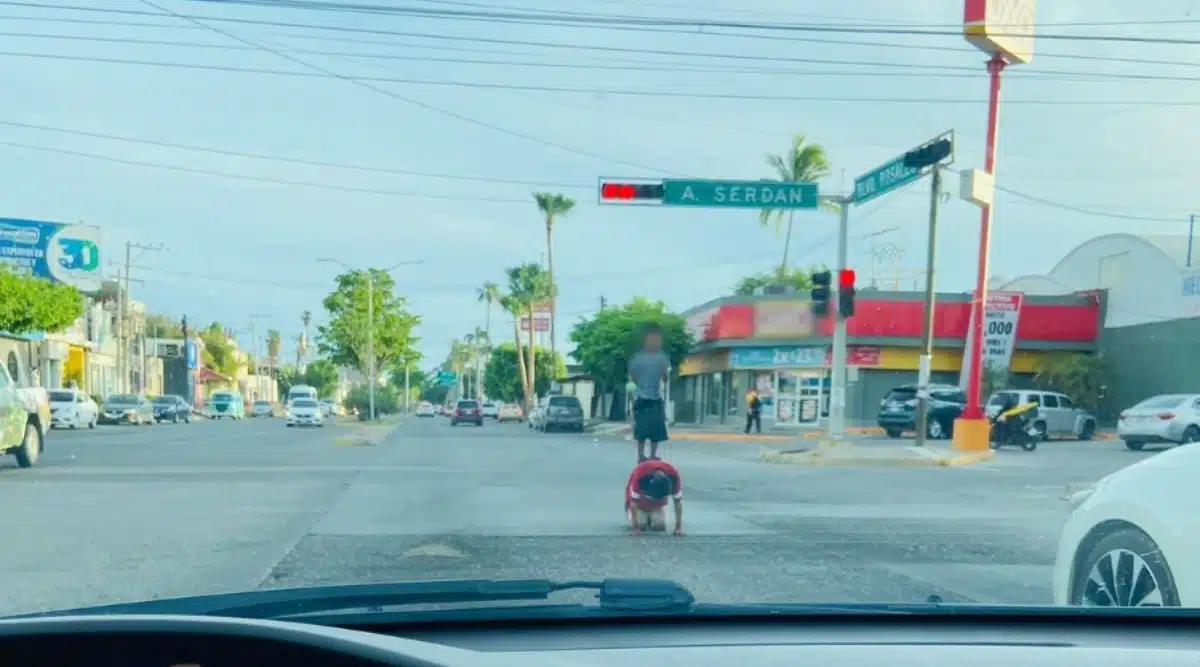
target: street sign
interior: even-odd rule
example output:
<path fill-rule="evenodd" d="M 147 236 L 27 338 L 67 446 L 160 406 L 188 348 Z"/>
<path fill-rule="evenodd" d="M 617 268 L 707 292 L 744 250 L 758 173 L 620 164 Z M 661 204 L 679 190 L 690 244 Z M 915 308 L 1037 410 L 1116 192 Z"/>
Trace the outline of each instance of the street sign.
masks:
<path fill-rule="evenodd" d="M 820 203 L 817 183 L 799 182 L 702 180 L 689 180 L 663 179 L 663 206 L 674 206 L 718 208 L 793 209 L 816 209 Z"/>
<path fill-rule="evenodd" d="M 450 386 L 455 384 L 458 376 L 453 372 L 442 371 L 437 374 L 437 383 L 444 386 Z"/>
<path fill-rule="evenodd" d="M 861 205 L 891 191 L 918 180 L 926 172 L 921 168 L 905 166 L 905 155 L 901 155 L 855 179 L 853 204 Z M 938 136 L 905 153 L 906 154 L 948 139 L 950 143 L 949 161 L 953 162 L 953 131 Z"/>

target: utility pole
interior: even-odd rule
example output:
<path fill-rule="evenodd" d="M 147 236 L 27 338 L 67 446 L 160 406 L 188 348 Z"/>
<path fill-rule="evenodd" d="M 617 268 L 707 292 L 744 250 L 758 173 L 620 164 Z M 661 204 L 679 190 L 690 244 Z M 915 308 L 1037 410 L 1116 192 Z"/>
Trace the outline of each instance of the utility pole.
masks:
<path fill-rule="evenodd" d="M 607 303 L 606 297 L 600 295 L 599 300 L 600 310 L 602 311 L 606 309 Z"/>
<path fill-rule="evenodd" d="M 847 335 L 847 321 L 841 314 L 837 313 L 834 318 L 834 328 L 832 345 L 830 410 L 828 428 L 828 438 L 835 442 L 843 441 L 845 429 Z M 852 195 L 830 199 L 839 206 L 839 224 L 837 238 L 837 267 L 836 276 L 840 276 L 847 267 L 848 257 L 848 223 L 850 207 L 854 200 Z M 831 301 L 836 304 L 841 303 L 841 279 L 831 281 Z"/>
<path fill-rule="evenodd" d="M 935 163 L 932 167 L 931 176 L 931 189 L 928 229 L 928 240 L 926 274 L 924 297 L 924 315 L 921 352 L 918 379 L 918 397 L 915 445 L 924 447 L 928 425 L 929 397 L 929 383 L 932 363 L 935 305 L 935 266 L 938 218 L 941 189 L 941 167 Z"/>
<path fill-rule="evenodd" d="M 410 373 L 411 361 L 406 359 L 405 366 L 405 413 L 409 415 L 410 411 L 411 394 L 410 389 Z"/>
<path fill-rule="evenodd" d="M 367 268 L 367 317 L 368 321 L 367 332 L 368 361 L 369 375 L 369 420 L 374 421 L 376 417 L 376 408 L 375 397 L 377 378 L 375 367 L 376 362 L 374 344 L 374 312 L 373 299 L 374 283 L 372 270 Z"/>
<path fill-rule="evenodd" d="M 249 316 L 250 322 L 251 344 L 251 355 L 254 365 L 253 372 L 249 374 L 254 377 L 256 395 L 252 397 L 255 400 L 262 398 L 263 390 L 263 386 L 259 374 L 261 362 L 258 352 L 258 344 L 256 324 L 259 319 L 267 319 L 269 315 L 258 313 L 254 313 Z"/>
<path fill-rule="evenodd" d="M 129 326 L 127 322 L 129 318 L 129 307 L 130 275 L 133 261 L 132 252 L 135 248 L 142 251 L 158 251 L 164 248 L 160 245 L 146 245 L 127 241 L 125 245 L 125 255 L 123 276 L 119 276 L 119 280 L 123 279 L 120 297 L 118 301 L 118 337 L 119 345 L 117 363 L 119 376 L 118 389 L 119 393 L 128 393 L 130 389 L 130 376 L 131 366 L 129 362 L 129 349 L 131 344 Z M 144 369 L 142 375 L 142 383 L 145 383 Z M 142 353 L 144 367 L 144 352 L 143 348 Z"/>

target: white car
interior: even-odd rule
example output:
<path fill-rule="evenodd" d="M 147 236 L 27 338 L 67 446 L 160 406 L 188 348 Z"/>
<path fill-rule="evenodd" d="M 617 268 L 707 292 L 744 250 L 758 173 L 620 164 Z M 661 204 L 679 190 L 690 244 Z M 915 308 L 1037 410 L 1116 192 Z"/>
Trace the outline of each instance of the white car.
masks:
<path fill-rule="evenodd" d="M 286 426 L 290 427 L 303 425 L 324 427 L 324 412 L 317 400 L 300 398 L 292 401 L 288 407 Z"/>
<path fill-rule="evenodd" d="M 433 405 L 428 402 L 422 402 L 417 408 L 415 413 L 417 417 L 432 417 L 436 416 L 436 411 Z"/>
<path fill-rule="evenodd" d="M 319 404 L 321 408 L 323 417 L 328 418 L 333 416 L 334 410 L 334 405 L 332 401 L 328 400 L 320 400 Z"/>
<path fill-rule="evenodd" d="M 497 404 L 490 401 L 482 403 L 482 413 L 483 417 L 498 420 L 499 414 L 499 408 Z"/>
<path fill-rule="evenodd" d="M 1096 485 L 1069 494 L 1072 510 L 1060 538 L 1053 575 L 1053 595 L 1056 605 L 1135 607 L 1200 607 L 1200 526 L 1200 494 L 1193 489 L 1200 469 L 1200 445 L 1173 448 L 1151 457 L 1145 458 L 1100 480 Z"/>
<path fill-rule="evenodd" d="M 54 390 L 49 392 L 49 402 L 51 413 L 51 427 L 77 429 L 81 427 L 95 428 L 99 419 L 100 408 L 89 395 L 81 391 L 72 389 Z"/>
<path fill-rule="evenodd" d="M 257 400 L 253 403 L 251 416 L 256 418 L 261 417 L 271 418 L 274 417 L 274 409 L 272 405 L 269 401 L 261 400 Z"/>
<path fill-rule="evenodd" d="M 1191 444 L 1200 441 L 1200 394 L 1170 394 L 1151 397 L 1120 413 L 1116 432 L 1130 450 L 1141 450 L 1146 444 Z"/>

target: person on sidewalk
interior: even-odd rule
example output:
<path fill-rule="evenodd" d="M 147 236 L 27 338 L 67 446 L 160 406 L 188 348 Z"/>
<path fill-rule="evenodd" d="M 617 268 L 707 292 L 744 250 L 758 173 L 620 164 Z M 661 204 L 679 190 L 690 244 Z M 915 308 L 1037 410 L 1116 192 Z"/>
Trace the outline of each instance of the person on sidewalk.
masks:
<path fill-rule="evenodd" d="M 675 517 L 673 535 L 682 536 L 682 506 L 683 488 L 681 476 L 676 468 L 667 462 L 659 460 L 649 460 L 639 463 L 633 470 L 627 482 L 625 492 L 625 510 L 633 535 L 639 535 L 645 530 L 660 532 L 666 530 L 666 507 L 668 497 L 672 499 Z"/>
<path fill-rule="evenodd" d="M 667 440 L 665 401 L 662 392 L 662 385 L 669 370 L 670 360 L 662 350 L 662 333 L 659 327 L 652 325 L 645 331 L 642 349 L 636 353 L 630 361 L 629 370 L 630 384 L 635 387 L 633 408 L 634 416 L 633 436 L 637 444 L 639 464 L 646 461 L 645 444 L 650 443 L 650 459 L 657 459 L 658 444 Z"/>
<path fill-rule="evenodd" d="M 752 424 L 755 428 L 757 433 L 761 434 L 761 399 L 756 389 L 752 387 L 746 394 L 746 418 L 745 433 L 749 435 Z"/>

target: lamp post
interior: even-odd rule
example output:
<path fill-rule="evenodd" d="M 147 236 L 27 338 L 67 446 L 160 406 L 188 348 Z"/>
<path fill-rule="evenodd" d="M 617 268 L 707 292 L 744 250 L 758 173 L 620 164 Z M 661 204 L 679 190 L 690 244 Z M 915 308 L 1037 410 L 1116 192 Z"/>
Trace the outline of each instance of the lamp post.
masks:
<path fill-rule="evenodd" d="M 376 403 L 375 398 L 378 375 L 376 367 L 376 358 L 374 344 L 374 307 L 373 302 L 374 280 L 373 269 L 366 269 L 367 281 L 367 349 L 369 412 L 369 420 L 374 421 L 376 417 Z M 383 270 L 384 274 L 401 267 L 422 264 L 419 259 L 396 264 Z M 345 263 L 333 258 L 318 258 L 318 262 L 338 264 L 349 271 L 357 270 Z"/>

